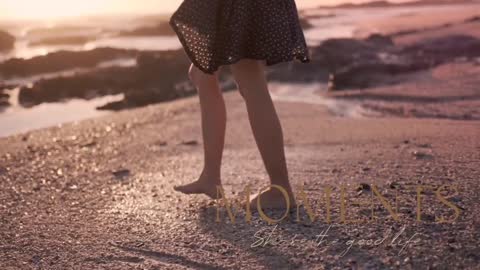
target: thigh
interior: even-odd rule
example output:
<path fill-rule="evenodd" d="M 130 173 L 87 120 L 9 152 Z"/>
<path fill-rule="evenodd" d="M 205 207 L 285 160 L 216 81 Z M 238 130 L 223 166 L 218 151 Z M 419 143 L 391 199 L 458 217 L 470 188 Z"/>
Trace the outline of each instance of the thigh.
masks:
<path fill-rule="evenodd" d="M 218 71 L 213 73 L 213 74 L 206 73 L 201 70 L 196 66 L 192 63 L 190 66 L 188 73 L 190 78 L 194 83 L 203 81 L 207 80 L 211 80 L 215 79 L 215 81 L 218 77 Z"/>
<path fill-rule="evenodd" d="M 250 88 L 249 86 L 253 84 L 257 84 L 266 80 L 265 77 L 265 61 L 261 60 L 243 59 L 229 66 L 231 70 L 235 80 L 239 88 Z"/>

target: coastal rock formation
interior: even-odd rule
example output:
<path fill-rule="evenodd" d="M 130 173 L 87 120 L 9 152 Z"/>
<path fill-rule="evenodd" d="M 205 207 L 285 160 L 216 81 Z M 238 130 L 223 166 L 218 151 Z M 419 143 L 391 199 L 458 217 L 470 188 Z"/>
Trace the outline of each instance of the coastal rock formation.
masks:
<path fill-rule="evenodd" d="M 6 92 L 5 94 L 4 91 L 1 87 L 0 89 L 0 109 L 1 111 L 3 107 L 6 107 L 10 105 L 9 100 L 9 96 Z"/>
<path fill-rule="evenodd" d="M 11 84 L 0 83 L 0 92 L 10 90 L 17 87 L 19 85 Z"/>
<path fill-rule="evenodd" d="M 146 27 L 142 27 L 137 29 L 125 31 L 120 32 L 118 35 L 121 36 L 170 36 L 175 35 L 175 33 L 172 29 L 168 22 L 162 22 L 154 26 Z"/>
<path fill-rule="evenodd" d="M 15 37 L 8 33 L 9 32 L 1 31 L 0 29 L 0 51 L 4 51 L 13 49 L 15 41 Z"/>
<path fill-rule="evenodd" d="M 347 66 L 357 63 L 366 62 L 378 58 L 378 53 L 392 53 L 396 50 L 392 40 L 388 37 L 375 34 L 363 40 L 351 38 L 342 38 L 330 39 L 324 42 L 319 47 L 312 49 L 312 58 L 319 60 L 326 64 L 330 71 L 334 72 Z"/>
<path fill-rule="evenodd" d="M 338 90 L 352 88 L 365 88 L 385 83 L 389 77 L 431 68 L 446 62 L 453 61 L 457 58 L 474 58 L 480 56 L 480 39 L 463 35 L 456 35 L 424 40 L 413 45 L 404 47 L 394 46 L 393 42 L 387 37 L 376 35 L 363 40 L 347 39 L 338 39 L 328 40 L 314 51 L 315 58 L 323 59 L 331 72 L 329 85 L 331 90 Z"/>
<path fill-rule="evenodd" d="M 132 85 L 131 72 L 131 68 L 120 68 L 116 67 L 109 69 L 67 77 L 59 77 L 48 79 L 43 79 L 36 82 L 31 87 L 25 86 L 20 89 L 19 98 L 19 103 L 26 108 L 46 102 L 56 102 L 73 98 L 91 99 L 97 96 L 121 93 L 122 89 L 126 88 Z"/>
<path fill-rule="evenodd" d="M 57 72 L 77 68 L 87 68 L 94 67 L 101 62 L 126 57 L 130 57 L 135 56 L 137 52 L 132 50 L 128 50 L 111 48 L 98 48 L 87 51 L 61 51 L 50 53 L 44 56 L 39 56 L 29 59 L 22 59 L 16 58 L 10 59 L 0 64 L 0 75 L 6 78 L 16 76 L 30 76 L 45 73 Z"/>
<path fill-rule="evenodd" d="M 426 6 L 441 5 L 462 4 L 466 4 L 475 3 L 475 0 L 418 0 L 399 2 L 395 2 L 384 0 L 376 0 L 372 1 L 367 1 L 363 3 L 347 3 L 331 6 L 319 6 L 318 9 L 335 9 L 346 8 L 350 9 L 355 8 L 378 8 L 399 7 L 413 7 Z"/>
<path fill-rule="evenodd" d="M 0 83 L 0 111 L 2 111 L 2 109 L 11 105 L 10 102 L 10 96 L 8 92 L 9 91 L 17 87 L 17 85 Z"/>
<path fill-rule="evenodd" d="M 299 18 L 300 24 L 303 30 L 306 30 L 314 27 L 307 18 L 303 17 L 301 17 Z"/>
<path fill-rule="evenodd" d="M 19 101 L 22 106 L 28 107 L 47 102 L 55 102 L 72 98 L 90 99 L 99 96 L 124 93 L 126 98 L 119 103 L 108 105 L 102 109 L 120 109 L 145 105 L 174 99 L 191 93 L 194 91 L 187 91 L 176 85 L 188 81 L 186 72 L 189 62 L 182 50 L 153 53 L 143 53 L 137 59 L 137 67 L 113 67 L 95 70 L 89 72 L 67 77 L 60 77 L 41 80 L 35 83 L 31 87 L 25 86 L 20 89 Z"/>
<path fill-rule="evenodd" d="M 54 102 L 71 98 L 89 99 L 97 96 L 124 93 L 124 100 L 108 104 L 98 109 L 117 110 L 166 101 L 194 94 L 194 89 L 187 77 L 187 72 L 190 61 L 182 50 L 154 52 L 141 52 L 107 48 L 83 52 L 61 52 L 27 60 L 10 60 L 0 65 L 0 73 L 8 75 L 27 75 L 58 71 L 68 68 L 85 67 L 95 67 L 99 62 L 126 56 L 137 56 L 137 65 L 133 67 L 123 67 L 97 68 L 67 77 L 59 77 L 40 80 L 29 86 L 22 86 L 19 97 L 19 103 L 27 107 L 46 102 Z M 350 38 L 331 39 L 324 42 L 319 46 L 311 49 L 311 64 L 305 64 L 294 61 L 269 67 L 267 73 L 269 80 L 289 83 L 328 82 L 331 90 L 360 89 L 398 83 L 402 75 L 430 69 L 443 63 L 463 59 L 474 59 L 480 56 L 480 40 L 471 36 L 455 35 L 433 39 L 423 40 L 412 45 L 400 46 L 395 44 L 389 36 L 376 34 L 362 40 Z M 236 87 L 230 75 L 222 71 L 219 76 L 224 89 L 232 89 Z"/>
<path fill-rule="evenodd" d="M 402 53 L 409 55 L 413 58 L 421 58 L 428 59 L 435 65 L 446 62 L 458 57 L 463 57 L 470 58 L 480 56 L 480 39 L 466 35 L 451 35 L 432 39 L 427 39 L 407 47 L 402 50 Z"/>
<path fill-rule="evenodd" d="M 46 46 L 59 45 L 83 45 L 92 40 L 92 38 L 84 36 L 68 36 L 64 37 L 58 37 L 41 39 L 33 42 L 29 43 L 30 46 L 43 46 L 48 45 Z"/>
<path fill-rule="evenodd" d="M 180 87 L 188 82 L 187 73 L 189 62 L 182 50 L 177 51 L 172 51 L 153 53 L 142 53 L 137 58 L 137 67 L 132 71 L 133 85 L 124 89 L 124 99 L 120 101 L 110 103 L 98 108 L 102 110 L 119 110 L 127 108 L 143 106 L 150 104 L 166 101 L 193 94 L 193 88 Z"/>
<path fill-rule="evenodd" d="M 82 33 L 85 34 L 97 34 L 101 32 L 100 28 L 81 25 L 57 25 L 52 27 L 43 27 L 33 28 L 27 31 L 26 35 L 30 37 L 55 36 L 59 37 L 60 36 L 67 36 L 78 35 Z"/>

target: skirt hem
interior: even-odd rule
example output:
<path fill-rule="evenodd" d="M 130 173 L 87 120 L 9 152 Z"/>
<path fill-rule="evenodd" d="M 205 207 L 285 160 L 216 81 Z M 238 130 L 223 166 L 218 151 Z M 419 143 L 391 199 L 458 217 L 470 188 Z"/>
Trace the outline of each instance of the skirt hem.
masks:
<path fill-rule="evenodd" d="M 172 16 L 169 23 L 181 43 L 184 50 L 194 66 L 198 68 L 202 71 L 207 74 L 213 74 L 219 70 L 221 66 L 226 66 L 234 64 L 241 60 L 246 59 L 250 59 L 254 60 L 265 61 L 267 66 L 275 65 L 280 63 L 291 62 L 297 60 L 303 63 L 309 63 L 310 61 L 309 56 L 303 53 L 295 53 L 285 58 L 280 58 L 272 59 L 266 56 L 264 57 L 252 56 L 246 55 L 230 59 L 216 62 L 212 69 L 208 69 L 202 66 L 197 60 L 194 52 L 193 52 L 184 36 L 175 22 L 175 16 Z"/>

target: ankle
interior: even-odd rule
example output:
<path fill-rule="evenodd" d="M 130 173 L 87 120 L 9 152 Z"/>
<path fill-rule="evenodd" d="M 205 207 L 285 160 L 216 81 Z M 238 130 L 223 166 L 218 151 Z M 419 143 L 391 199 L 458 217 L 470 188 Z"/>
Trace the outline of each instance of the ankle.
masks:
<path fill-rule="evenodd" d="M 221 178 L 219 173 L 211 173 L 204 170 L 201 174 L 199 181 L 202 182 L 212 185 L 211 184 L 217 185 L 221 185 Z"/>
<path fill-rule="evenodd" d="M 274 186 L 278 186 L 282 188 L 288 193 L 293 193 L 293 192 L 292 188 L 289 182 L 285 183 L 273 183 L 270 185 Z M 279 189 L 273 187 L 270 189 L 277 190 Z"/>

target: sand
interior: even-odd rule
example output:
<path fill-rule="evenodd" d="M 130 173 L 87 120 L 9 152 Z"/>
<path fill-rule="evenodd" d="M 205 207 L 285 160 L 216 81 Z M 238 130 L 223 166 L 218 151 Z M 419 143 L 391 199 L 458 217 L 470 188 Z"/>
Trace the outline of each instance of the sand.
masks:
<path fill-rule="evenodd" d="M 0 262 L 4 269 L 31 268 L 66 269 L 104 268 L 115 269 L 186 269 L 290 269 L 297 267 L 315 269 L 351 267 L 417 269 L 432 266 L 472 270 L 478 262 L 478 180 L 480 164 L 479 122 L 407 118 L 344 118 L 334 116 L 323 106 L 300 103 L 276 102 L 284 125 L 287 155 L 292 181 L 296 185 L 303 185 L 319 218 L 312 224 L 303 212 L 301 222 L 295 222 L 295 216 L 281 223 L 273 234 L 279 238 L 291 238 L 298 234 L 294 245 L 280 244 L 251 248 L 252 244 L 258 243 L 260 233 L 274 229 L 256 214 L 250 226 L 242 220 L 233 225 L 224 211 L 220 223 L 215 223 L 215 207 L 203 196 L 186 197 L 172 191 L 173 185 L 190 181 L 198 175 L 202 162 L 198 100 L 194 97 L 165 104 L 156 105 L 104 117 L 1 139 L 0 201 L 2 249 L 6 251 Z M 257 190 L 268 183 L 250 131 L 243 102 L 237 91 L 226 94 L 229 117 L 223 175 L 226 191 L 238 194 L 247 183 Z M 378 205 L 379 221 L 353 225 L 343 225 L 339 218 L 339 183 L 347 184 L 352 201 L 369 197 L 356 191 L 356 183 L 377 183 L 387 195 L 392 185 L 403 193 L 404 203 L 401 222 L 393 222 Z M 435 224 L 433 214 L 451 217 L 454 211 L 435 202 L 435 196 L 429 191 L 425 196 L 424 222 L 415 222 L 415 191 L 408 189 L 419 183 L 435 185 L 457 183 L 460 193 L 453 198 L 463 210 L 455 224 Z M 406 247 L 399 256 L 399 246 L 371 247 L 355 244 L 346 255 L 341 256 L 349 240 L 378 239 L 391 228 L 398 232 L 404 227 L 406 232 L 400 237 L 405 240 L 418 233 L 419 243 Z M 332 200 L 333 226 L 327 240 L 339 239 L 339 243 L 317 246 L 315 236 L 328 227 L 320 199 L 325 185 L 336 186 Z M 368 211 L 352 206 L 350 214 L 368 221 Z"/>

